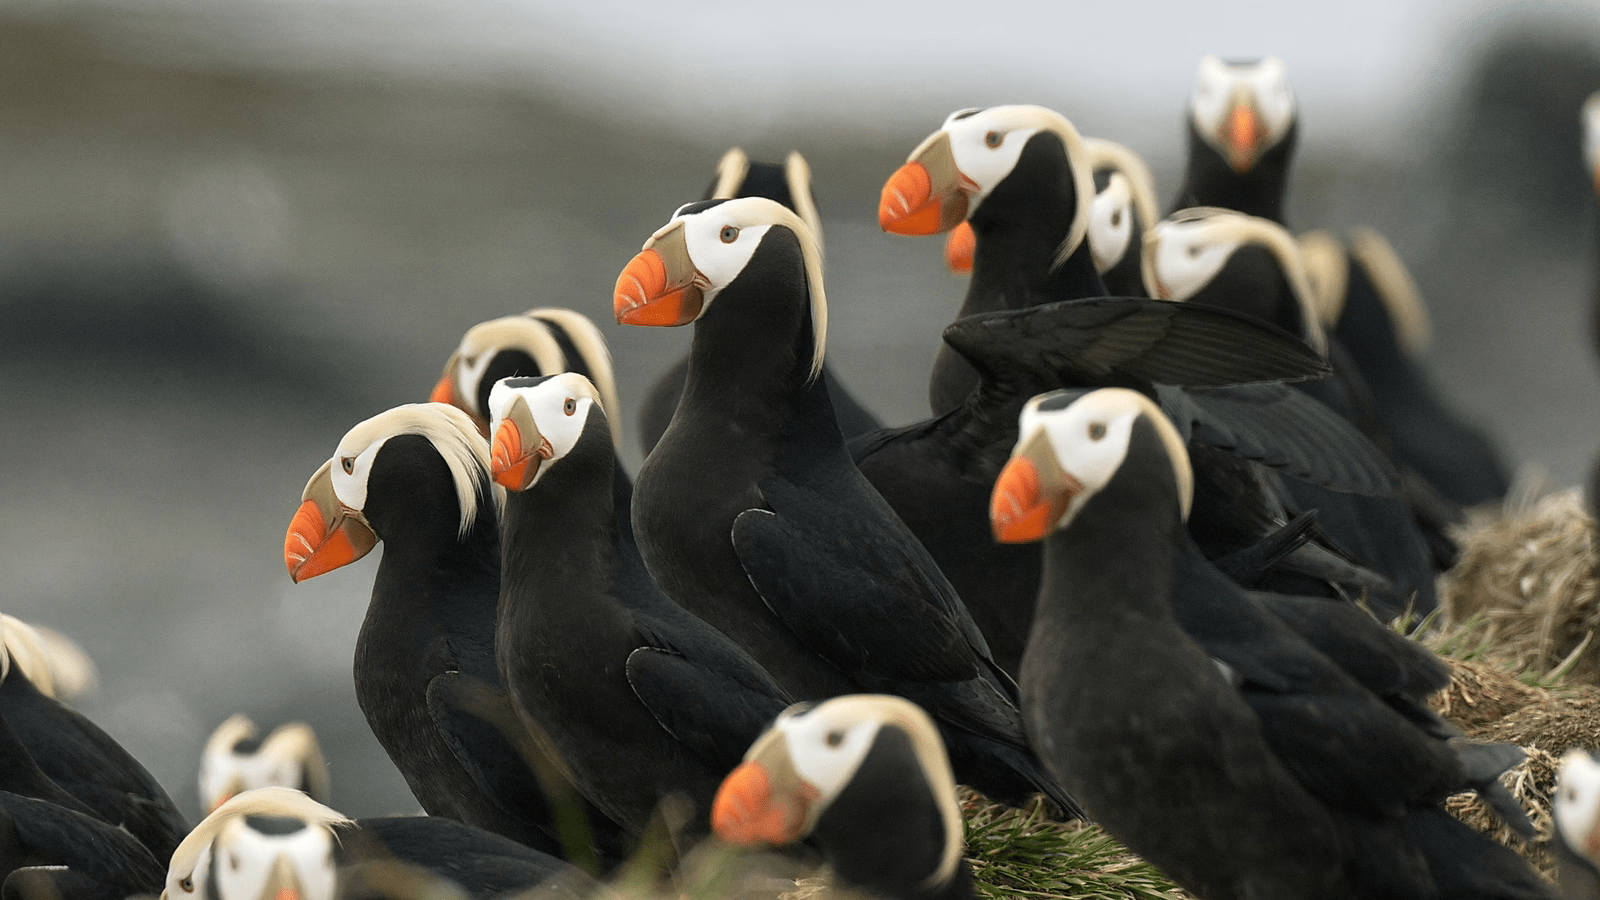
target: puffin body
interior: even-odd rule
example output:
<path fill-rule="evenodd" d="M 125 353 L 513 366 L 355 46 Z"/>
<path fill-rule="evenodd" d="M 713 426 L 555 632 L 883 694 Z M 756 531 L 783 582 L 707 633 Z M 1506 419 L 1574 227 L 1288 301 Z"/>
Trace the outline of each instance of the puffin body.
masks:
<path fill-rule="evenodd" d="M 112 826 L 126 829 L 157 858 L 164 858 L 188 830 L 187 822 L 157 780 L 129 752 L 91 721 L 37 689 L 18 666 L 12 666 L 8 648 L 0 672 L 0 717 L 45 777 Z M 43 797 L 60 803 L 60 798 Z"/>
<path fill-rule="evenodd" d="M 809 165 L 801 154 L 792 151 L 782 165 L 750 160 L 742 149 L 735 147 L 726 152 L 718 163 L 716 176 L 706 193 L 705 200 L 764 197 L 793 210 L 812 230 L 820 254 L 823 233 L 812 191 Z M 648 456 L 669 426 L 687 380 L 690 361 L 686 356 L 669 368 L 650 389 L 640 408 L 640 439 L 644 454 Z M 840 430 L 847 438 L 877 430 L 883 425 L 825 366 L 822 372 Z"/>
<path fill-rule="evenodd" d="M 296 582 L 350 563 L 383 540 L 388 546 L 379 567 L 356 648 L 354 670 L 357 698 L 376 736 L 426 811 L 472 824 L 553 853 L 561 848 L 550 803 L 523 754 L 538 746 L 531 735 L 518 728 L 495 663 L 495 619 L 500 587 L 499 497 L 488 476 L 488 447 L 468 415 L 443 403 L 400 406 L 357 425 L 343 438 L 334 456 L 311 478 L 286 538 L 285 559 Z"/>
<path fill-rule="evenodd" d="M 1182 184 L 1170 212 L 1193 207 L 1223 207 L 1284 224 L 1284 191 L 1299 128 L 1296 106 L 1283 63 L 1274 56 L 1254 61 L 1226 62 L 1212 55 L 1201 60 L 1189 106 L 1187 125 L 1189 150 Z"/>
<path fill-rule="evenodd" d="M 448 818 L 429 816 L 393 816 L 351 820 L 289 788 L 251 789 L 229 800 L 199 824 L 174 854 L 166 871 L 166 900 L 256 900 L 263 897 L 298 897 L 304 900 L 327 900 L 370 892 L 380 896 L 451 896 L 457 890 L 472 900 L 488 900 L 533 889 L 566 900 L 590 896 L 599 886 L 569 864 L 504 837 Z"/>
<path fill-rule="evenodd" d="M 856 468 L 844 446 L 820 372 L 827 320 L 820 265 L 808 228 L 791 212 L 762 197 L 688 204 L 652 238 L 619 277 L 615 307 L 623 324 L 695 324 L 688 381 L 671 425 L 640 471 L 633 507 L 634 529 L 644 561 L 667 595 L 739 643 L 796 697 L 815 699 L 868 690 L 903 695 L 923 705 L 941 724 L 962 779 L 999 800 L 1015 801 L 1039 789 L 1068 811 L 1072 802 L 1036 770 L 1010 698 L 1009 678 L 993 663 L 982 635 L 933 560 Z"/>
<path fill-rule="evenodd" d="M 1148 399 L 1129 391 L 1103 389 L 1069 404 L 1049 394 L 1031 401 L 1023 415 L 1016 454 L 997 482 L 992 517 L 999 540 L 1046 540 L 1039 613 L 1023 664 L 1024 710 L 1041 753 L 1095 798 L 1085 804 L 1101 825 L 1198 896 L 1461 896 L 1544 897 L 1549 891 L 1516 855 L 1449 818 L 1440 805 L 1451 792 L 1488 783 L 1521 755 L 1512 747 L 1448 744 L 1407 718 L 1198 558 L 1182 527 L 1193 481 L 1178 433 Z"/>
<path fill-rule="evenodd" d="M 516 709 L 543 730 L 570 765 L 577 789 L 630 831 L 641 834 L 664 798 L 681 793 L 694 803 L 699 832 L 704 832 L 713 794 L 723 774 L 738 761 L 743 750 L 788 703 L 790 699 L 738 645 L 666 597 L 649 577 L 633 538 L 627 496 L 615 493 L 615 452 L 596 389 L 580 375 L 570 373 L 536 379 L 506 379 L 490 397 L 495 449 L 491 464 L 496 479 L 509 490 L 503 521 L 503 568 L 498 633 L 500 666 Z"/>
<path fill-rule="evenodd" d="M 804 839 L 819 848 L 840 883 L 882 897 L 908 900 L 973 897 L 971 873 L 962 857 L 964 828 L 950 766 L 936 727 L 923 710 L 902 698 L 884 695 L 847 695 L 816 704 L 798 704 L 780 716 L 721 785 L 713 812 L 713 824 L 720 839 L 739 845 L 785 845 Z"/>

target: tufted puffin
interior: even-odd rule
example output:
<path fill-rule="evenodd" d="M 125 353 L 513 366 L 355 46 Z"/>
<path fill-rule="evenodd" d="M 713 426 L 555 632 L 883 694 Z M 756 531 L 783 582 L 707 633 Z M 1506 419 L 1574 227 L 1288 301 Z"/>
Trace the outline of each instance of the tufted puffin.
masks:
<path fill-rule="evenodd" d="M 228 798 L 245 790 L 271 786 L 289 787 L 302 791 L 319 802 L 328 802 L 331 794 L 329 771 L 315 734 L 309 725 L 299 722 L 284 723 L 262 738 L 254 721 L 241 714 L 236 714 L 220 724 L 207 741 L 202 752 L 199 770 L 199 797 L 202 809 L 207 815 Z"/>
<path fill-rule="evenodd" d="M 705 195 L 706 200 L 745 197 L 765 197 L 790 208 L 812 229 L 820 255 L 822 249 L 823 233 L 811 186 L 811 171 L 804 157 L 796 151 L 791 151 L 782 165 L 751 160 L 741 148 L 733 147 L 719 161 L 715 176 Z M 649 390 L 640 408 L 640 440 L 644 455 L 649 454 L 669 425 L 687 378 L 689 361 L 686 355 L 663 373 Z M 833 402 L 840 429 L 847 438 L 879 429 L 883 425 L 833 374 L 825 364 L 822 374 Z"/>
<path fill-rule="evenodd" d="M 763 197 L 694 202 L 681 208 L 625 267 L 616 285 L 614 309 L 621 324 L 664 326 L 694 323 L 688 382 L 670 426 L 639 472 L 633 506 L 633 527 L 645 564 L 666 595 L 738 642 L 797 699 L 816 699 L 864 691 L 899 694 L 919 703 L 939 722 L 960 778 L 999 801 L 1019 804 L 1041 789 L 1066 813 L 1076 807 L 1036 765 L 1011 698 L 1014 684 L 994 662 L 981 632 L 935 562 L 850 460 L 821 373 L 828 322 L 820 258 L 810 228 L 790 210 Z"/>
<path fill-rule="evenodd" d="M 1093 180 L 1081 137 L 1069 121 L 1051 110 L 1035 106 L 1001 106 L 958 111 L 918 146 L 886 182 L 880 198 L 879 221 L 883 230 L 902 235 L 930 235 L 948 231 L 965 221 L 974 233 L 972 279 L 957 317 L 1006 309 L 1019 309 L 1053 301 L 1106 295 L 1086 238 L 1092 205 L 1079 199 L 1094 197 Z M 977 375 L 960 356 L 941 344 L 930 379 L 930 406 L 935 416 L 957 408 L 976 385 Z"/>
<path fill-rule="evenodd" d="M 520 315 L 502 317 L 477 324 L 464 334 L 457 348 L 447 360 L 442 374 L 429 399 L 454 405 L 469 414 L 487 439 L 487 399 L 494 384 L 503 377 L 545 375 L 572 370 L 584 375 L 594 383 L 608 409 L 618 409 L 615 381 L 608 348 L 598 328 L 586 316 L 569 309 L 545 307 L 532 309 Z M 613 422 L 613 435 L 620 442 L 620 425 Z"/>
<path fill-rule="evenodd" d="M 1016 453 L 997 481 L 991 515 L 997 540 L 1045 542 L 1040 604 L 1022 667 L 1023 706 L 1036 746 L 1104 828 L 1200 898 L 1398 896 L 1549 897 L 1548 887 L 1514 853 L 1453 819 L 1441 806 L 1446 797 L 1465 788 L 1487 789 L 1498 773 L 1521 758 L 1518 748 L 1441 740 L 1390 705 L 1199 558 L 1183 527 L 1193 482 L 1181 436 L 1148 397 L 1122 389 L 1105 389 L 1071 402 L 1049 394 L 1031 400 L 1021 417 Z"/>
<path fill-rule="evenodd" d="M 490 830 L 549 853 L 564 846 L 555 815 L 576 808 L 571 786 L 552 776 L 561 767 L 536 749 L 546 745 L 519 726 L 502 687 L 495 659 L 495 619 L 500 587 L 499 490 L 489 479 L 488 445 L 466 413 L 443 403 L 398 406 L 358 424 L 342 438 L 334 455 L 310 478 L 285 539 L 285 563 L 296 583 L 354 562 L 382 540 L 387 544 L 355 651 L 354 673 L 357 698 L 371 728 L 425 810 Z M 620 835 L 600 816 L 591 823 L 602 851 L 620 849 Z"/>
<path fill-rule="evenodd" d="M 361 866 L 378 863 L 397 864 L 388 877 L 395 882 L 422 881 L 416 895 L 448 898 L 460 892 L 472 900 L 488 900 L 532 890 L 558 900 L 578 900 L 592 896 L 599 885 L 569 864 L 504 837 L 448 818 L 429 816 L 390 816 L 352 820 L 292 789 L 276 787 L 251 790 L 234 797 L 203 820 L 173 854 L 165 876 L 164 900 L 260 900 L 264 898 L 326 900 L 350 896 L 350 877 L 373 876 Z"/>
<path fill-rule="evenodd" d="M 1341 497 L 1291 483 L 1289 488 L 1303 508 L 1318 508 L 1323 524 L 1349 554 L 1392 578 L 1404 590 L 1418 592 L 1417 610 L 1426 612 L 1436 604 L 1432 573 L 1453 563 L 1457 551 L 1448 529 L 1460 519 L 1460 510 L 1411 469 L 1396 451 L 1360 371 L 1340 341 L 1326 337 L 1316 299 L 1317 293 L 1299 246 L 1283 227 L 1267 220 L 1220 208 L 1185 209 L 1159 224 L 1147 234 L 1144 261 L 1146 284 L 1159 296 L 1234 309 L 1300 333 L 1328 348 L 1335 376 L 1299 387 L 1344 416 L 1387 453 L 1406 474 L 1403 500 Z"/>
<path fill-rule="evenodd" d="M 1143 232 L 1159 220 L 1153 177 L 1144 161 L 1132 150 L 1117 142 L 1085 136 L 1082 141 L 1086 161 L 1092 170 L 1096 192 L 1092 202 L 1086 236 L 1095 264 L 1109 293 L 1118 296 L 1146 296 L 1139 268 L 1139 256 Z M 971 274 L 976 238 L 969 223 L 962 222 L 950 231 L 946 243 L 946 262 L 951 271 L 960 274 Z"/>
<path fill-rule="evenodd" d="M 712 797 L 721 778 L 791 698 L 737 644 L 664 596 L 645 569 L 632 535 L 627 499 L 614 494 L 615 449 L 598 391 L 581 374 L 502 379 L 490 395 L 493 434 L 492 473 L 508 491 L 502 526 L 502 575 L 497 636 L 499 661 L 514 707 L 547 735 L 570 766 L 576 787 L 613 819 L 637 833 L 643 832 L 664 797 L 684 795 L 695 805 L 696 832 L 704 835 Z"/>
<path fill-rule="evenodd" d="M 1290 163 L 1298 134 L 1298 113 L 1283 62 L 1275 56 L 1253 61 L 1226 62 L 1208 54 L 1200 62 L 1188 109 L 1188 156 L 1182 184 L 1171 210 L 1208 206 L 1232 209 L 1283 224 L 1284 200 Z"/>
<path fill-rule="evenodd" d="M 973 897 L 972 874 L 963 857 L 965 828 L 948 759 L 936 728 L 923 709 L 902 698 L 888 695 L 846 695 L 815 704 L 798 704 L 783 713 L 727 777 L 717 796 L 712 822 L 719 838 L 738 845 L 783 845 L 805 840 L 820 848 L 840 885 L 896 900 Z"/>
<path fill-rule="evenodd" d="M 1024 402 L 1036 393 L 1065 384 L 1192 382 L 1212 384 L 1320 376 L 1326 369 L 1321 357 L 1295 338 L 1226 311 L 1141 298 L 1093 298 L 1048 304 L 1021 311 L 973 315 L 946 328 L 945 339 L 980 374 L 979 386 L 957 410 L 910 426 L 871 433 L 849 443 L 857 466 L 933 556 L 980 626 L 996 661 L 1010 673 L 1016 673 L 1039 585 L 1037 545 L 1000 545 L 989 539 L 988 502 L 994 479 L 1015 444 L 1015 422 Z M 1263 402 L 1249 416 L 1231 416 L 1231 427 L 1245 433 L 1256 420 L 1282 432 L 1241 441 L 1236 433 L 1213 436 L 1214 442 L 1280 466 L 1307 454 L 1295 451 L 1296 438 L 1309 434 L 1319 462 L 1294 469 L 1309 476 L 1312 468 L 1350 489 L 1380 489 L 1384 473 L 1359 481 L 1342 477 L 1362 466 L 1360 453 L 1343 456 L 1352 440 L 1365 442 L 1329 412 L 1315 429 L 1316 419 L 1289 423 Z M 1256 531 L 1241 538 L 1247 545 L 1264 536 Z"/>

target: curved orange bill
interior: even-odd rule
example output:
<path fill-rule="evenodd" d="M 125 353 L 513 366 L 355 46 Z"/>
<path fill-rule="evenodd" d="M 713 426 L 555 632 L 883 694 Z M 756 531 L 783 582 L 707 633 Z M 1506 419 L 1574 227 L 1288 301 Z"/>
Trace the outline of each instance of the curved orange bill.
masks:
<path fill-rule="evenodd" d="M 702 310 L 704 295 L 698 281 L 700 277 L 688 255 L 681 225 L 660 234 L 625 266 L 614 287 L 614 313 L 619 324 L 650 326 L 680 326 L 694 321 Z"/>
<path fill-rule="evenodd" d="M 714 799 L 711 814 L 712 829 L 719 838 L 730 843 L 742 845 L 770 844 L 783 845 L 799 839 L 809 803 L 816 799 L 816 790 L 803 782 L 800 795 L 786 798 L 774 793 L 767 768 L 757 762 L 747 760 L 725 778 Z"/>
<path fill-rule="evenodd" d="M 428 398 L 430 402 L 436 402 L 454 405 L 454 395 L 453 378 L 448 372 L 439 381 L 433 389 Z"/>
<path fill-rule="evenodd" d="M 914 151 L 909 160 L 888 178 L 880 195 L 879 220 L 883 230 L 900 235 L 923 236 L 946 232 L 965 221 L 969 208 L 969 196 L 978 190 L 977 185 L 961 173 L 955 165 L 947 133 L 941 131 L 934 134 Z"/>
<path fill-rule="evenodd" d="M 553 452 L 548 440 L 541 437 L 539 445 L 532 451 L 526 451 L 523 444 L 521 430 L 514 420 L 507 418 L 501 420 L 493 435 L 491 453 L 491 474 L 495 482 L 511 491 L 522 491 L 528 487 L 537 473 L 539 462 L 551 458 Z"/>
<path fill-rule="evenodd" d="M 966 275 L 972 271 L 976 242 L 975 234 L 969 222 L 963 221 L 950 231 L 946 241 L 945 254 L 947 265 L 952 273 Z"/>
<path fill-rule="evenodd" d="M 1075 491 L 1065 491 L 1050 497 L 1044 488 L 1038 468 L 1030 458 L 1021 455 L 1012 457 L 998 476 L 991 498 L 990 518 L 994 537 L 999 543 L 1023 543 L 1039 541 L 1046 537 L 1064 513 Z"/>
<path fill-rule="evenodd" d="M 290 578 L 297 583 L 359 560 L 376 546 L 378 538 L 357 512 L 344 507 L 333 493 L 329 472 L 331 460 L 313 477 L 303 493 L 303 501 L 292 519 L 285 538 L 284 559 Z"/>
<path fill-rule="evenodd" d="M 1249 170 L 1257 161 L 1266 132 L 1253 106 L 1247 102 L 1233 104 L 1223 125 L 1220 137 L 1227 150 L 1229 164 L 1237 172 L 1241 174 Z"/>

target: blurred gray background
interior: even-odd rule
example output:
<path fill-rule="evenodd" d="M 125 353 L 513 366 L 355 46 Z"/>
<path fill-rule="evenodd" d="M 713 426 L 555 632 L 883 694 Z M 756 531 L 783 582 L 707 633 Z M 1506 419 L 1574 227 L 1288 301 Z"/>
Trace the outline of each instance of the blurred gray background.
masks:
<path fill-rule="evenodd" d="M 336 806 L 356 816 L 416 808 L 355 707 L 349 667 L 380 549 L 361 563 L 294 587 L 284 573 L 280 547 L 303 484 L 353 423 L 397 403 L 424 399 L 463 330 L 478 321 L 540 305 L 568 305 L 594 317 L 612 342 L 625 415 L 689 335 L 612 325 L 609 293 L 621 266 L 676 206 L 702 194 L 718 155 L 732 143 L 773 161 L 794 147 L 809 156 L 826 229 L 833 366 L 890 423 L 923 417 L 927 366 L 966 285 L 943 272 L 940 242 L 882 235 L 874 217 L 881 181 L 952 109 L 1006 102 L 1037 102 L 1063 111 L 1083 132 L 1124 141 L 1149 159 L 1165 199 L 1175 190 L 1185 140 L 1181 115 L 1199 55 L 1285 58 L 1304 119 L 1289 211 L 1295 228 L 1373 224 L 1387 233 L 1410 265 L 1434 311 L 1433 371 L 1443 392 L 1500 438 L 1509 461 L 1557 486 L 1581 482 L 1600 439 L 1587 322 L 1597 282 L 1593 195 L 1579 155 L 1578 104 L 1600 84 L 1600 7 L 1584 5 L 1348 0 L 1335 9 L 1273 2 L 886 4 L 824 0 L 789 5 L 558 3 L 501 0 L 0 0 L 0 609 L 72 634 L 100 664 L 102 686 L 79 705 L 138 755 L 193 814 L 198 749 L 214 724 L 240 710 L 267 726 L 300 717 L 318 729 L 332 765 Z"/>

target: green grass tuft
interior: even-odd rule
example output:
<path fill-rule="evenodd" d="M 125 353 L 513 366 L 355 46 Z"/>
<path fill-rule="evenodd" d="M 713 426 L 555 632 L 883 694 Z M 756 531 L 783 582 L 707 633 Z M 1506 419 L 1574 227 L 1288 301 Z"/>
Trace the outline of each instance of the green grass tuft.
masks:
<path fill-rule="evenodd" d="M 1154 867 L 1136 856 L 1095 826 L 1078 823 L 1065 824 L 1048 821 L 1037 808 L 1025 812 L 975 799 L 963 804 L 966 814 L 967 859 L 972 866 L 977 896 L 994 900 L 1019 897 L 1094 900 L 1170 900 L 1189 897 Z"/>

